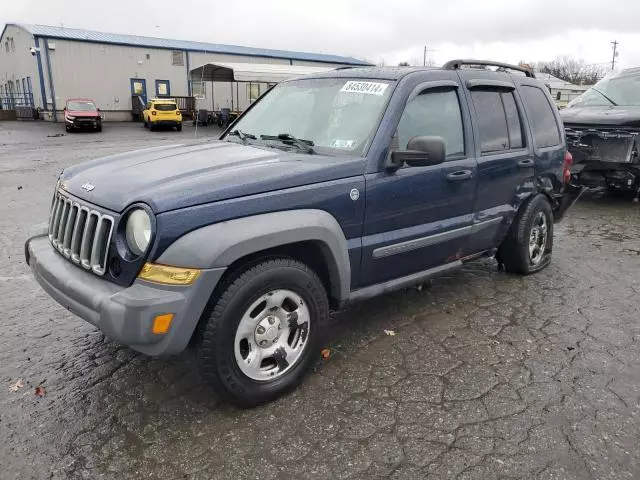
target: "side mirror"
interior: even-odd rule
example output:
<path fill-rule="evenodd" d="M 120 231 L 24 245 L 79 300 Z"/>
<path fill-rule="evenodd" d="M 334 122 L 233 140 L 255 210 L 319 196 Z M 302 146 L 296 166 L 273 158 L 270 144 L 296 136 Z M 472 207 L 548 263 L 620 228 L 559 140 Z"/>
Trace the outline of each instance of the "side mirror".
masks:
<path fill-rule="evenodd" d="M 99 112 L 101 111 L 100 108 L 95 109 Z"/>
<path fill-rule="evenodd" d="M 410 139 L 405 150 L 401 150 L 393 151 L 391 155 L 392 164 L 395 168 L 399 168 L 406 163 L 408 166 L 415 167 L 436 165 L 444 162 L 446 155 L 446 149 L 444 141 L 441 137 L 435 136 L 415 136 Z"/>

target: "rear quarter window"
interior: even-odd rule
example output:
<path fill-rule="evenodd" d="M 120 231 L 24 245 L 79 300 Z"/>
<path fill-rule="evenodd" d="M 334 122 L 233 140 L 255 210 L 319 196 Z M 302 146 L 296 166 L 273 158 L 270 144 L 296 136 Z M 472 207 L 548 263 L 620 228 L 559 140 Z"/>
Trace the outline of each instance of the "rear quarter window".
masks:
<path fill-rule="evenodd" d="M 552 108 L 546 96 L 542 90 L 536 87 L 528 86 L 522 86 L 521 92 L 530 122 L 532 130 L 534 143 L 535 147 L 542 148 L 560 145 L 561 139 L 557 122 Z"/>

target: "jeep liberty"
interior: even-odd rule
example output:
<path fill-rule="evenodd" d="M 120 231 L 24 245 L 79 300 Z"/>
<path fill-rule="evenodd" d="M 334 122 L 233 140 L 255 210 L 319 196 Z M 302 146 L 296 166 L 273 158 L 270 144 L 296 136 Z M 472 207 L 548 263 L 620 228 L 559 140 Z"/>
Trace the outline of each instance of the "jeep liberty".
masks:
<path fill-rule="evenodd" d="M 55 300 L 114 339 L 148 355 L 177 354 L 193 343 L 203 375 L 225 400 L 245 407 L 268 401 L 297 385 L 318 355 L 330 309 L 416 283 L 483 256 L 495 256 L 507 272 L 530 274 L 549 265 L 553 243 L 553 226 L 581 192 L 570 173 L 571 162 L 560 117 L 545 86 L 524 68 L 482 61 L 452 61 L 439 68 L 346 68 L 281 82 L 253 105 L 215 141 L 190 145 L 163 146 L 103 158 L 64 169 L 56 185 L 48 224 L 40 225 L 25 244 L 26 259 L 39 283 Z"/>

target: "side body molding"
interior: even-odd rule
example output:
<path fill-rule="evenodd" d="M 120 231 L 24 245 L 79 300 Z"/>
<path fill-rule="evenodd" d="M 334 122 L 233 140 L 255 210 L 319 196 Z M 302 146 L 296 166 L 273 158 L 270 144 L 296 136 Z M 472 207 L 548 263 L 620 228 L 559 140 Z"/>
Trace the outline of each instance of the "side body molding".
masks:
<path fill-rule="evenodd" d="M 350 265 L 347 242 L 342 229 L 334 217 L 325 211 L 312 209 L 302 209 L 262 214 L 218 223 L 197 229 L 182 236 L 167 248 L 155 261 L 162 264 L 207 269 L 225 267 L 246 256 L 260 251 L 288 244 L 306 241 L 313 241 L 319 246 L 329 271 L 331 286 L 330 296 L 341 302 L 348 299 L 350 291 Z"/>

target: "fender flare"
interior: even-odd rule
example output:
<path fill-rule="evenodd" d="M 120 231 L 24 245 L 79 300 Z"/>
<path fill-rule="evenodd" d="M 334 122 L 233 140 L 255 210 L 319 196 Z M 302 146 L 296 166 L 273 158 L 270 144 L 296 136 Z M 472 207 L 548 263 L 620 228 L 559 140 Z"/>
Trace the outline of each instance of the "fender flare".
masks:
<path fill-rule="evenodd" d="M 347 241 L 341 228 L 336 219 L 326 211 L 313 209 L 303 209 L 269 213 L 229 220 L 199 228 L 184 235 L 176 240 L 157 258 L 156 262 L 162 264 L 207 269 L 226 267 L 248 255 L 272 248 L 305 241 L 315 241 L 320 248 L 330 276 L 330 296 L 341 302 L 349 298 L 351 275 Z"/>

